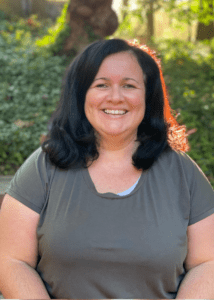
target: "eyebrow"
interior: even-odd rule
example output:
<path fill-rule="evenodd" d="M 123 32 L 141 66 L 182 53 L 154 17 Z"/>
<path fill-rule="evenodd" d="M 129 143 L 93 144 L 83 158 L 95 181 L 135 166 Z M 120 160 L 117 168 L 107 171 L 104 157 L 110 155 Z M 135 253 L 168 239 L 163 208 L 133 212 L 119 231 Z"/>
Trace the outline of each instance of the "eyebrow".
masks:
<path fill-rule="evenodd" d="M 93 81 L 95 81 L 103 79 L 104 80 L 111 81 L 107 78 L 103 77 L 99 78 L 98 78 Z M 132 78 L 123 78 L 123 80 L 132 80 L 138 83 L 139 83 L 139 82 Z"/>

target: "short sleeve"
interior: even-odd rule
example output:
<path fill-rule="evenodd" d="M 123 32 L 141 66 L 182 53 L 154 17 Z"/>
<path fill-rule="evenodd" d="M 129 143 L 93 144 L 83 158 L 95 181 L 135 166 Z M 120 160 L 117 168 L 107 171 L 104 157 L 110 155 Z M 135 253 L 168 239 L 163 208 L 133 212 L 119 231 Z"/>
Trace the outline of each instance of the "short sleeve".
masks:
<path fill-rule="evenodd" d="M 40 213 L 42 209 L 46 199 L 46 191 L 47 191 L 49 175 L 47 169 L 47 164 L 46 153 L 44 153 L 40 147 L 31 154 L 25 161 L 18 170 L 12 179 L 9 186 L 5 192 L 28 207 L 38 213 Z"/>
<path fill-rule="evenodd" d="M 207 178 L 203 172 L 193 159 L 190 158 L 186 153 L 182 152 L 182 163 L 185 173 L 188 184 L 190 195 L 190 207 L 189 226 L 209 216 L 214 213 L 214 191 L 210 183 Z"/>

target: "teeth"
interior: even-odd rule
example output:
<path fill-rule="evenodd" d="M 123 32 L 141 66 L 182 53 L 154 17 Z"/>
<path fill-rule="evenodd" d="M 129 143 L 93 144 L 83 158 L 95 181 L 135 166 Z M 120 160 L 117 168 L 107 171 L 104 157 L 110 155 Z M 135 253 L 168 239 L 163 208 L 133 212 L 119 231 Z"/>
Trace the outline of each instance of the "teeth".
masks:
<path fill-rule="evenodd" d="M 112 114 L 119 115 L 117 114 L 122 115 L 126 113 L 126 111 L 122 110 L 104 110 L 105 113 L 110 114 Z"/>

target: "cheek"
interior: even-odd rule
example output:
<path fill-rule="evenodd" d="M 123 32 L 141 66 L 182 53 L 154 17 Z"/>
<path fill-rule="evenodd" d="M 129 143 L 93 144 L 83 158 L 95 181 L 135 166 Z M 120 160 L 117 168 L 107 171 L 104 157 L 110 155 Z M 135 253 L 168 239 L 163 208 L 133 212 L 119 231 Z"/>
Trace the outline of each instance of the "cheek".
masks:
<path fill-rule="evenodd" d="M 93 95 L 92 97 L 90 96 L 91 97 L 86 97 L 85 104 L 85 113 L 87 118 L 89 119 L 93 119 L 94 114 L 97 109 L 97 105 L 96 101 L 94 101 Z"/>
<path fill-rule="evenodd" d="M 130 95 L 130 99 L 129 97 L 130 104 L 134 107 L 138 107 L 139 108 L 140 106 L 144 106 L 145 104 L 145 94 L 142 90 L 138 90 L 135 94 Z"/>
<path fill-rule="evenodd" d="M 94 103 L 90 101 L 91 102 L 87 102 L 85 108 L 86 116 L 87 114 L 90 115 L 94 114 L 94 113 L 96 109 L 96 107 Z"/>
<path fill-rule="evenodd" d="M 86 112 L 93 104 L 93 96 L 92 98 L 90 94 L 89 94 L 87 95 L 86 96 L 85 102 L 85 106 Z"/>
<path fill-rule="evenodd" d="M 133 108 L 141 110 L 145 108 L 145 101 L 143 97 L 141 97 L 143 98 L 139 97 L 135 99 L 133 99 L 132 104 L 132 106 Z"/>
<path fill-rule="evenodd" d="M 90 91 L 86 96 L 86 100 L 85 102 L 87 107 L 95 107 L 99 104 L 99 100 L 95 93 L 92 91 Z"/>

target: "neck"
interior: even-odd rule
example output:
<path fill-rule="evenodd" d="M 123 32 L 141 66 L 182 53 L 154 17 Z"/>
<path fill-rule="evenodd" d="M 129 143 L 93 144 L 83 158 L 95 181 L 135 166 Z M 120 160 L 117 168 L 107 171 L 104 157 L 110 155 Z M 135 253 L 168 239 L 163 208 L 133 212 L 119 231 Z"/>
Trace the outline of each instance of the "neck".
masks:
<path fill-rule="evenodd" d="M 136 142 L 136 136 L 133 137 L 133 136 L 126 139 L 119 137 L 113 137 L 113 136 L 104 139 L 98 138 L 98 150 L 100 159 L 103 158 L 108 161 L 120 162 L 125 160 L 126 161 L 132 161 L 132 156 L 133 154 L 136 150 L 139 145 L 139 142 Z"/>

